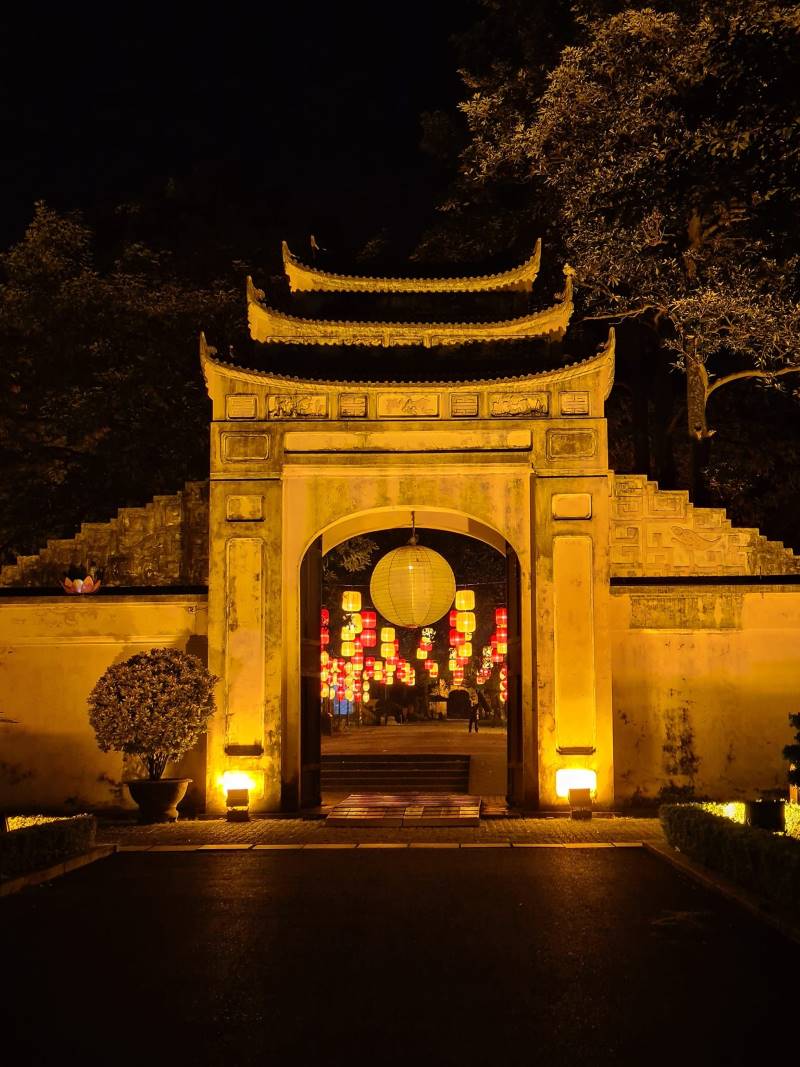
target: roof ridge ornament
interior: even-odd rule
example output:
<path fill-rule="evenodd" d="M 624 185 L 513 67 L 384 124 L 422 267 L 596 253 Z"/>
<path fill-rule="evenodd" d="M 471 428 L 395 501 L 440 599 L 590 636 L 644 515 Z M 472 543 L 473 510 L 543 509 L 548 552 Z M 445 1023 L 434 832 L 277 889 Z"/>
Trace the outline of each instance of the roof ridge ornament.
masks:
<path fill-rule="evenodd" d="M 540 269 L 542 244 L 539 238 L 530 257 L 522 263 L 506 271 L 482 275 L 422 278 L 349 275 L 325 271 L 303 262 L 291 252 L 286 241 L 282 241 L 281 247 L 284 270 L 292 292 L 305 291 L 395 293 L 506 291 L 530 292 Z"/>

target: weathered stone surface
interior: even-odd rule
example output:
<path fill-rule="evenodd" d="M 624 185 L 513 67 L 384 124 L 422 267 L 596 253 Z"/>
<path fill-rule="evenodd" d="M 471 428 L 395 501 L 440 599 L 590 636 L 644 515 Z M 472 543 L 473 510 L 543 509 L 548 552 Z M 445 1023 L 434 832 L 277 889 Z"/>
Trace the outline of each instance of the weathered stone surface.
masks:
<path fill-rule="evenodd" d="M 104 586 L 120 587 L 206 585 L 208 580 L 208 482 L 193 482 L 173 496 L 156 496 L 152 502 L 141 508 L 122 508 L 109 523 L 85 523 L 73 539 L 52 540 L 36 555 L 19 557 L 15 563 L 0 569 L 0 587 L 59 588 L 63 577 L 70 567 L 96 568 L 102 573 Z"/>
<path fill-rule="evenodd" d="M 735 528 L 721 508 L 694 508 L 686 491 L 664 491 L 642 475 L 616 475 L 613 479 L 611 522 L 611 577 L 727 576 L 778 575 L 800 573 L 800 558 L 781 543 L 770 541 L 755 529 Z"/>

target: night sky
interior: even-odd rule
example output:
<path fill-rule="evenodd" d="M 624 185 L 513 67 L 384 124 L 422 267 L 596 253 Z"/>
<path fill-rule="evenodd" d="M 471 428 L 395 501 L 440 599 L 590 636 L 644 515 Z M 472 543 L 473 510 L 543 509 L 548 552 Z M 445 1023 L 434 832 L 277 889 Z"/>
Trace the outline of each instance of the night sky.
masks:
<path fill-rule="evenodd" d="M 225 5 L 178 7 L 181 19 L 165 5 L 31 7 L 0 18 L 0 113 L 3 153 L 0 163 L 0 246 L 5 247 L 23 233 L 35 199 L 43 198 L 59 211 L 80 207 L 95 226 L 122 204 L 173 186 L 179 190 L 194 222 L 224 242 L 226 226 L 235 252 L 248 229 L 256 247 L 260 230 L 281 232 L 302 252 L 312 231 L 332 251 L 349 253 L 386 226 L 407 243 L 429 215 L 443 179 L 435 163 L 418 150 L 421 111 L 453 107 L 463 93 L 449 37 L 471 19 L 475 6 L 472 2 L 406 2 L 401 5 Z"/>

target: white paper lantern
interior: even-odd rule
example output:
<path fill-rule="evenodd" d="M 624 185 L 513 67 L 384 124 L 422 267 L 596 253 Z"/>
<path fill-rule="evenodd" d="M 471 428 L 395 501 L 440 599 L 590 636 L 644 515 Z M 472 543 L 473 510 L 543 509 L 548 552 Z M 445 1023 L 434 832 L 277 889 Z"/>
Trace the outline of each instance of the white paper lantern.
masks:
<path fill-rule="evenodd" d="M 447 561 L 437 552 L 416 544 L 410 544 L 389 552 L 378 561 L 370 580 L 370 596 L 380 614 L 397 625 L 407 628 L 423 627 L 437 621 L 450 610 L 455 593 L 455 578 Z"/>

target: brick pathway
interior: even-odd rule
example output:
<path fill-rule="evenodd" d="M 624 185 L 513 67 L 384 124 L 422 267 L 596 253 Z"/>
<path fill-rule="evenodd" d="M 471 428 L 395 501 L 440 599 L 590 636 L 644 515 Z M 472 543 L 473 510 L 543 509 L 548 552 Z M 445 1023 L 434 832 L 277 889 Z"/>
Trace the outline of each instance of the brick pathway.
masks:
<path fill-rule="evenodd" d="M 552 817 L 510 817 L 484 820 L 475 828 L 339 828 L 329 826 L 324 820 L 281 817 L 255 817 L 246 823 L 230 823 L 222 819 L 181 820 L 173 824 L 142 826 L 132 822 L 104 821 L 98 827 L 98 843 L 115 843 L 124 848 L 165 850 L 169 848 L 194 849 L 206 846 L 280 846 L 301 847 L 323 845 L 355 846 L 382 843 L 398 845 L 563 845 L 629 845 L 644 842 L 664 842 L 658 819 L 596 816 L 590 821 L 572 820 L 568 817 Z"/>

